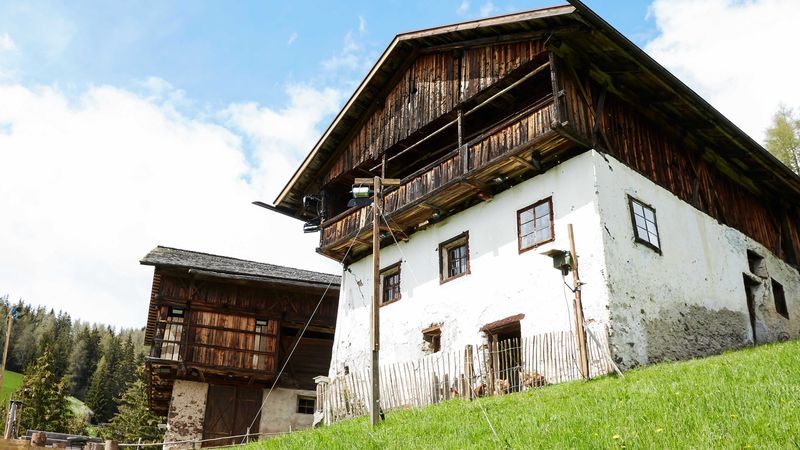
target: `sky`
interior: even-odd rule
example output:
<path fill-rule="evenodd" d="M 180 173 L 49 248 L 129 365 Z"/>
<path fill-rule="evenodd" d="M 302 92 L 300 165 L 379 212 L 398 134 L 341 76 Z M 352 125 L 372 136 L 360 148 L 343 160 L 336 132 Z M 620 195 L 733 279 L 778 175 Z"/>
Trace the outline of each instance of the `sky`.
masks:
<path fill-rule="evenodd" d="M 197 1 L 1 1 L 0 6 L 0 296 L 64 310 L 74 318 L 124 327 L 144 327 L 153 269 L 137 262 L 158 244 L 334 273 L 340 270 L 337 263 L 316 254 L 317 234 L 302 234 L 302 223 L 251 205 L 252 200 L 271 202 L 396 33 L 556 4 L 551 1 L 357 1 L 349 2 Z M 794 56 L 800 22 L 800 1 L 791 0 L 590 0 L 585 3 L 760 142 L 779 103 L 800 108 L 800 93 L 795 80 L 800 64 Z"/>

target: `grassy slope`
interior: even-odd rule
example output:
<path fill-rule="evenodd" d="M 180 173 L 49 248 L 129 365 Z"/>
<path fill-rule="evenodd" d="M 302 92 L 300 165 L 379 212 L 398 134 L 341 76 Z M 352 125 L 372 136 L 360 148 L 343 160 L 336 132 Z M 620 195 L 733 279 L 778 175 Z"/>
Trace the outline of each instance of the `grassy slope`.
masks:
<path fill-rule="evenodd" d="M 22 384 L 23 376 L 22 374 L 10 371 L 6 371 L 4 372 L 2 389 L 0 389 L 0 400 L 3 404 L 7 404 L 10 394 L 12 393 Z"/>
<path fill-rule="evenodd" d="M 373 433 L 364 418 L 341 422 L 332 426 L 251 444 L 250 450 L 258 448 L 600 448 L 800 448 L 800 341 L 748 349 L 700 360 L 654 366 L 627 372 L 624 378 L 607 377 L 586 383 L 573 382 L 512 395 L 480 399 L 494 425 L 500 440 L 492 436 L 478 402 L 452 401 L 429 408 L 390 412 L 382 425 Z"/>

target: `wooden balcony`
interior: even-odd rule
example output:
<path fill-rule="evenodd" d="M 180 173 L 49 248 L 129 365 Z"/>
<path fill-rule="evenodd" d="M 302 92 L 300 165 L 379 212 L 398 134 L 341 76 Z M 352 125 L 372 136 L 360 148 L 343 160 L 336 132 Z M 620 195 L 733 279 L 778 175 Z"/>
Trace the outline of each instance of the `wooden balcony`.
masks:
<path fill-rule="evenodd" d="M 385 232 L 392 231 L 398 240 L 426 226 L 434 214 L 449 215 L 464 209 L 477 202 L 489 200 L 491 196 L 510 186 L 502 180 L 517 180 L 535 175 L 539 170 L 532 161 L 532 154 L 537 153 L 540 161 L 544 161 L 573 144 L 550 127 L 556 110 L 551 96 L 510 117 L 502 123 L 485 131 L 460 148 L 455 148 L 433 163 L 403 178 L 400 185 L 387 191 L 384 196 L 384 213 L 391 228 L 382 223 Z M 371 253 L 372 207 L 361 207 L 350 209 L 322 223 L 319 252 L 336 260 L 342 260 L 350 247 L 347 259 L 354 260 Z M 389 236 L 382 243 L 394 242 Z"/>

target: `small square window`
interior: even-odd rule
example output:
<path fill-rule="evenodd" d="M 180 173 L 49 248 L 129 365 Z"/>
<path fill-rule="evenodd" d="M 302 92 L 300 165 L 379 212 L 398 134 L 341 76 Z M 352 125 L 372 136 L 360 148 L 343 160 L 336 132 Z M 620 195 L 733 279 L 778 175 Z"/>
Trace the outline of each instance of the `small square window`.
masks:
<path fill-rule="evenodd" d="M 468 232 L 465 232 L 439 245 L 440 271 L 440 284 L 452 279 L 457 278 L 470 273 L 469 260 Z"/>
<path fill-rule="evenodd" d="M 661 252 L 659 235 L 657 225 L 655 209 L 644 203 L 629 196 L 630 208 L 634 231 L 636 241 L 650 247 L 660 253 Z"/>
<path fill-rule="evenodd" d="M 777 313 L 787 319 L 789 318 L 789 315 L 783 286 L 780 283 L 773 279 L 771 282 L 772 286 L 772 290 L 775 306 Z"/>
<path fill-rule="evenodd" d="M 438 325 L 434 325 L 422 331 L 423 335 L 423 339 L 427 344 L 427 353 L 438 353 L 441 349 L 441 324 Z"/>
<path fill-rule="evenodd" d="M 315 398 L 307 396 L 298 396 L 297 413 L 302 414 L 313 414 L 315 410 Z"/>
<path fill-rule="evenodd" d="M 553 217 L 552 198 L 547 198 L 527 207 L 517 211 L 518 247 L 520 253 L 534 248 L 544 243 L 554 241 Z"/>
<path fill-rule="evenodd" d="M 401 298 L 400 281 L 400 264 L 399 262 L 384 269 L 381 273 L 381 284 L 382 288 L 381 299 L 381 305 L 395 302 Z"/>

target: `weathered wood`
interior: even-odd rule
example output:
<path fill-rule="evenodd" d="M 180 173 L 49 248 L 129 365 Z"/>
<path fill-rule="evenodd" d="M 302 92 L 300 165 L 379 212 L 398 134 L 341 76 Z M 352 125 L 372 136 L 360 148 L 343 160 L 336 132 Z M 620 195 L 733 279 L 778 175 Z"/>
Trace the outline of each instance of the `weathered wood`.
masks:
<path fill-rule="evenodd" d="M 31 447 L 45 447 L 47 438 L 46 433 L 42 432 L 35 432 L 31 434 L 30 443 Z"/>

